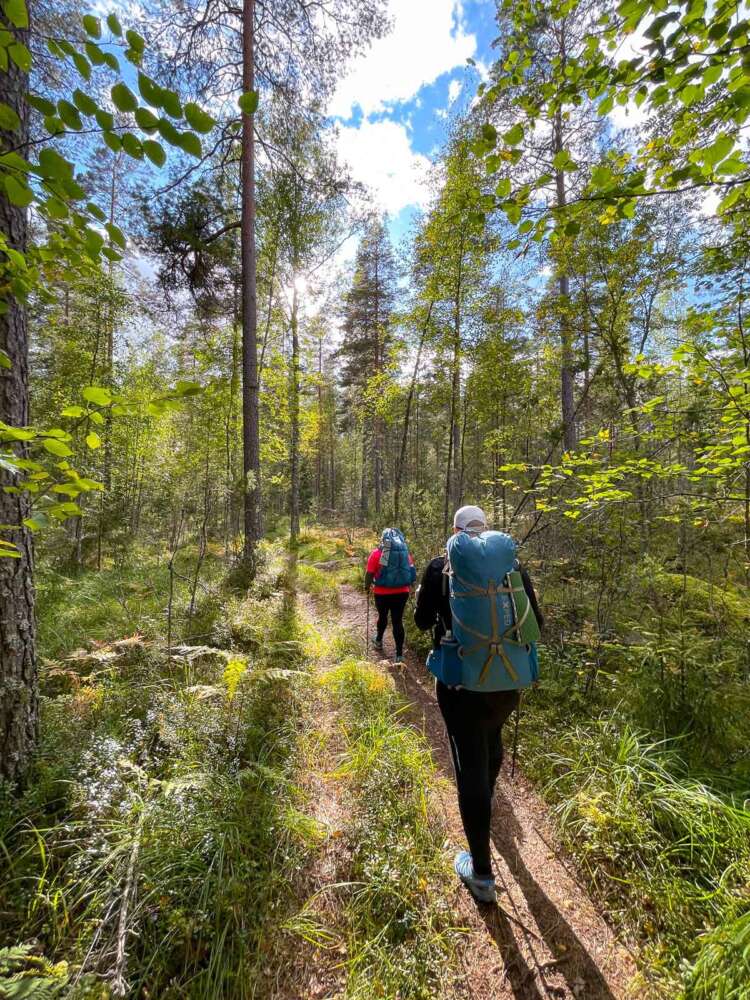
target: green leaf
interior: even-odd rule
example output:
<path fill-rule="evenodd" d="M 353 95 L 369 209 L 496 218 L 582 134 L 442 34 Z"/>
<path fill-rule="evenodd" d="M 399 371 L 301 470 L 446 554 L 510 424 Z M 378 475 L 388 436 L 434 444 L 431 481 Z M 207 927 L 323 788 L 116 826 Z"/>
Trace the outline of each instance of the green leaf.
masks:
<path fill-rule="evenodd" d="M 520 144 L 524 137 L 524 130 L 520 123 L 516 123 L 512 128 L 503 134 L 503 140 L 507 145 L 514 146 Z"/>
<path fill-rule="evenodd" d="M 143 107 L 139 107 L 136 111 L 134 116 L 136 122 L 141 129 L 152 134 L 158 127 L 158 118 L 150 109 Z"/>
<path fill-rule="evenodd" d="M 33 193 L 29 187 L 24 182 L 11 175 L 7 175 L 3 180 L 7 196 L 12 204 L 21 207 L 27 207 L 33 200 Z"/>
<path fill-rule="evenodd" d="M 557 152 L 553 158 L 552 162 L 553 166 L 556 170 L 569 170 L 575 167 L 568 150 L 564 149 Z"/>
<path fill-rule="evenodd" d="M 511 191 L 511 183 L 510 179 L 506 177 L 507 178 L 501 178 L 498 182 L 495 191 L 496 195 L 500 198 L 507 198 Z"/>
<path fill-rule="evenodd" d="M 15 27 L 21 29 L 28 28 L 29 24 L 28 12 L 24 0 L 3 0 L 3 10 L 8 21 Z"/>
<path fill-rule="evenodd" d="M 160 88 L 160 106 L 173 118 L 178 119 L 182 117 L 182 107 L 177 93 L 166 88 Z"/>
<path fill-rule="evenodd" d="M 55 114 L 55 104 L 42 96 L 31 93 L 27 95 L 27 100 L 31 107 L 38 111 L 45 116 L 50 116 Z"/>
<path fill-rule="evenodd" d="M 32 65 L 32 57 L 30 52 L 26 45 L 18 41 L 16 41 L 8 47 L 8 54 L 17 67 L 24 72 L 29 72 Z"/>
<path fill-rule="evenodd" d="M 104 244 L 104 238 L 101 233 L 90 227 L 86 227 L 84 234 L 84 244 L 87 254 L 91 259 L 96 260 Z"/>
<path fill-rule="evenodd" d="M 254 114 L 258 107 L 259 99 L 258 93 L 255 91 L 249 91 L 242 94 L 238 99 L 238 103 L 239 107 L 242 112 L 250 115 Z"/>
<path fill-rule="evenodd" d="M 101 447 L 101 439 L 97 433 L 92 431 L 86 436 L 86 444 L 90 449 L 95 450 Z"/>
<path fill-rule="evenodd" d="M 179 396 L 193 396 L 200 393 L 203 390 L 201 384 L 193 381 L 180 380 L 176 383 L 174 391 Z"/>
<path fill-rule="evenodd" d="M 122 27 L 117 17 L 113 12 L 107 16 L 107 24 L 112 34 L 118 37 L 122 36 Z"/>
<path fill-rule="evenodd" d="M 104 131 L 102 137 L 106 145 L 114 152 L 120 152 L 122 149 L 122 143 L 119 136 L 115 133 L 110 131 Z"/>
<path fill-rule="evenodd" d="M 86 42 L 84 46 L 87 55 L 92 64 L 96 66 L 103 65 L 106 63 L 105 55 L 98 45 L 91 42 Z"/>
<path fill-rule="evenodd" d="M 5 350 L 0 349 L 0 367 L 9 370 L 13 367 L 12 366 L 11 359 Z"/>
<path fill-rule="evenodd" d="M 24 518 L 23 523 L 30 531 L 35 532 L 46 526 L 48 522 L 46 517 L 40 513 L 32 517 Z"/>
<path fill-rule="evenodd" d="M 132 112 L 136 110 L 138 106 L 138 101 L 136 97 L 124 82 L 119 82 L 112 87 L 110 92 L 114 105 L 119 111 L 126 112 Z"/>
<path fill-rule="evenodd" d="M 91 116 L 95 115 L 98 107 L 95 101 L 89 96 L 78 88 L 73 91 L 73 100 L 77 108 L 84 114 Z"/>
<path fill-rule="evenodd" d="M 59 116 L 67 127 L 75 131 L 80 131 L 83 127 L 83 123 L 77 108 L 73 104 L 66 100 L 59 100 L 57 106 Z"/>
<path fill-rule="evenodd" d="M 69 211 L 68 207 L 65 202 L 55 197 L 52 197 L 47 200 L 45 205 L 47 213 L 52 219 L 62 220 L 68 217 Z"/>
<path fill-rule="evenodd" d="M 185 132 L 180 134 L 180 139 L 178 145 L 187 153 L 197 158 L 202 157 L 202 146 L 199 138 L 194 132 Z"/>
<path fill-rule="evenodd" d="M 130 47 L 137 52 L 142 53 L 145 47 L 145 39 L 133 30 L 127 30 L 125 34 L 126 39 Z"/>
<path fill-rule="evenodd" d="M 98 124 L 103 130 L 113 130 L 115 123 L 114 116 L 109 112 L 100 108 L 95 112 L 95 117 Z"/>
<path fill-rule="evenodd" d="M 67 457 L 73 454 L 72 450 L 63 442 L 54 438 L 45 438 L 42 442 L 43 446 L 49 453 L 59 457 Z"/>
<path fill-rule="evenodd" d="M 166 161 L 166 155 L 162 146 L 157 142 L 153 140 L 145 140 L 142 145 L 146 155 L 157 167 L 162 167 Z"/>
<path fill-rule="evenodd" d="M 180 146 L 181 139 L 181 135 L 168 119 L 164 118 L 159 118 L 158 129 L 161 136 L 171 145 L 176 146 Z"/>
<path fill-rule="evenodd" d="M 61 416 L 75 418 L 79 418 L 84 415 L 85 411 L 82 407 L 74 405 L 63 408 L 61 412 Z"/>
<path fill-rule="evenodd" d="M 124 235 L 119 227 L 113 223 L 106 223 L 105 228 L 111 240 L 122 248 L 126 248 L 126 240 Z"/>
<path fill-rule="evenodd" d="M 715 165 L 727 157 L 734 147 L 735 143 L 734 139 L 730 136 L 726 135 L 720 135 L 711 145 L 702 151 L 702 157 L 703 161 L 710 165 Z"/>
<path fill-rule="evenodd" d="M 143 149 L 140 141 L 133 133 L 127 132 L 120 136 L 123 150 L 132 158 L 139 159 L 143 159 Z"/>
<path fill-rule="evenodd" d="M 74 63 L 80 75 L 87 81 L 91 79 L 91 67 L 89 61 L 80 53 L 75 52 L 72 57 Z"/>
<path fill-rule="evenodd" d="M 107 406 L 111 404 L 113 398 L 111 392 L 106 387 L 94 386 L 86 386 L 82 391 L 82 395 L 85 400 L 99 406 Z"/>
<path fill-rule="evenodd" d="M 205 134 L 211 131 L 215 124 L 215 120 L 209 114 L 204 111 L 196 104 L 191 102 L 185 104 L 183 110 L 186 119 L 191 128 L 200 133 Z"/>
<path fill-rule="evenodd" d="M 0 129 L 4 131 L 16 131 L 20 126 L 20 119 L 17 113 L 6 103 L 0 101 Z"/>
<path fill-rule="evenodd" d="M 82 19 L 83 26 L 88 35 L 96 39 L 101 38 L 101 23 L 99 18 L 87 13 Z"/>
<path fill-rule="evenodd" d="M 144 101 L 154 107 L 161 107 L 161 89 L 151 78 L 139 71 L 137 79 L 139 91 Z"/>
<path fill-rule="evenodd" d="M 49 147 L 44 147 L 39 154 L 39 171 L 45 179 L 59 179 L 72 178 L 73 174 L 73 167 L 71 163 L 53 149 Z"/>
<path fill-rule="evenodd" d="M 487 145 L 494 147 L 497 141 L 497 131 L 493 125 L 489 123 L 484 123 L 481 127 L 481 132 L 482 138 Z"/>

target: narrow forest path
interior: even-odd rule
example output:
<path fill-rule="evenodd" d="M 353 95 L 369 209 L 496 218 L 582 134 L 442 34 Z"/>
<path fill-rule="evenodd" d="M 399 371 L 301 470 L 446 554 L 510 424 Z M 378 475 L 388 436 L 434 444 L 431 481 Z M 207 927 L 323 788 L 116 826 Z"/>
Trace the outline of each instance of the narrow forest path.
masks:
<path fill-rule="evenodd" d="M 466 890 L 456 884 L 455 910 L 467 932 L 463 939 L 461 959 L 465 975 L 460 995 L 480 1000 L 566 998 L 574 1000 L 619 1000 L 628 996 L 628 985 L 637 971 L 633 958 L 616 937 L 585 890 L 580 886 L 548 820 L 546 806 L 520 773 L 511 781 L 506 763 L 495 796 L 493 827 L 493 856 L 498 886 L 498 908 L 475 904 Z M 407 650 L 402 667 L 383 661 L 409 706 L 408 720 L 424 734 L 444 782 L 437 793 L 449 841 L 446 851 L 464 846 L 464 836 L 452 783 L 452 766 L 440 713 L 434 696 L 433 683 L 419 655 Z M 340 591 L 340 624 L 361 636 L 364 645 L 367 608 L 364 595 L 347 584 Z M 388 631 L 385 639 L 387 652 L 393 639 Z M 368 651 L 369 659 L 378 660 L 373 652 Z"/>

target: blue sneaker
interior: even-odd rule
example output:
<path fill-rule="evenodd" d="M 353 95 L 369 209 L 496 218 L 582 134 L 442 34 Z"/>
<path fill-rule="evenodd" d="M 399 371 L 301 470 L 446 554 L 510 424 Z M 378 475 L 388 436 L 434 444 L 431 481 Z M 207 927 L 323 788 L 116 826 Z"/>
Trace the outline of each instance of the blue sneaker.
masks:
<path fill-rule="evenodd" d="M 494 878 L 478 878 L 474 873 L 472 857 L 468 851 L 462 851 L 457 854 L 454 860 L 454 869 L 461 880 L 479 903 L 496 903 L 496 887 Z"/>
<path fill-rule="evenodd" d="M 403 656 L 400 654 L 396 654 L 394 658 L 394 663 L 398 665 L 399 665 L 403 664 L 404 660 Z"/>
<path fill-rule="evenodd" d="M 383 651 L 383 642 L 382 638 L 378 638 L 377 634 L 372 638 L 371 643 L 373 648 L 378 651 Z"/>

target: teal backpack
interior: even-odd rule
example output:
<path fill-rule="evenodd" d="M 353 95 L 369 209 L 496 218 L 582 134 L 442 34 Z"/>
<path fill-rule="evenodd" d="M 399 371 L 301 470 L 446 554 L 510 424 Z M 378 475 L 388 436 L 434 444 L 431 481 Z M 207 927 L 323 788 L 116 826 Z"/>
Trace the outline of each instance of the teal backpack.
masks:
<path fill-rule="evenodd" d="M 380 567 L 374 581 L 377 586 L 396 588 L 409 586 L 416 581 L 416 568 L 410 563 L 408 546 L 403 535 L 398 529 L 390 528 L 384 531 L 381 538 L 380 551 Z"/>
<path fill-rule="evenodd" d="M 427 662 L 428 667 L 443 683 L 478 691 L 492 691 L 521 689 L 531 686 L 538 678 L 536 643 L 540 636 L 539 626 L 524 587 L 516 556 L 516 544 L 506 533 L 487 531 L 476 535 L 463 532 L 454 535 L 448 540 L 446 571 L 449 575 L 450 603 L 453 622 L 452 633 L 447 633 L 438 650 L 433 650 Z"/>

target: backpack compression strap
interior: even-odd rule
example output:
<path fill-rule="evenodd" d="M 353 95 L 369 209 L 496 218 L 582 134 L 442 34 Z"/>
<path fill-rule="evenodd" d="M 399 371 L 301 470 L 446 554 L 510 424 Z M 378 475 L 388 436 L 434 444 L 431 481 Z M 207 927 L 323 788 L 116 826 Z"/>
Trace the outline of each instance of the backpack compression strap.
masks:
<path fill-rule="evenodd" d="M 497 605 L 494 599 L 498 594 L 509 594 L 515 619 L 517 619 L 516 607 L 513 595 L 516 590 L 521 589 L 505 586 L 498 587 L 494 580 L 490 580 L 485 588 L 470 584 L 453 571 L 452 575 L 466 588 L 466 592 L 452 595 L 454 599 L 479 597 L 488 599 L 490 603 L 490 613 L 493 633 L 487 635 L 471 628 L 462 622 L 453 609 L 453 617 L 462 629 L 476 637 L 479 641 L 466 649 L 465 653 L 472 653 L 485 649 L 489 649 L 489 654 L 483 666 L 478 679 L 479 683 L 484 683 L 493 659 L 498 655 L 512 680 L 518 682 L 518 675 L 503 647 L 503 642 L 508 641 L 520 645 L 525 645 L 510 637 L 510 633 L 518 629 L 525 619 L 529 610 L 528 605 L 520 622 L 515 620 L 505 631 L 501 632 L 497 613 Z"/>

